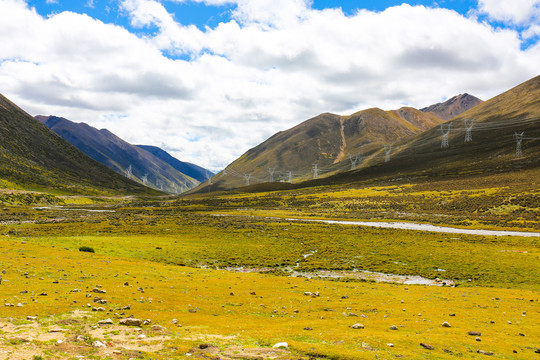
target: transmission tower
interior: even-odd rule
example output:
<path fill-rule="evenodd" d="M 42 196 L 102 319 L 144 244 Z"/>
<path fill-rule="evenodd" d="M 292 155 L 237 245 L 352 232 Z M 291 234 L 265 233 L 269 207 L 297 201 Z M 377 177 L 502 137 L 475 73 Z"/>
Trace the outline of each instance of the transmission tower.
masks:
<path fill-rule="evenodd" d="M 269 175 L 270 179 L 270 182 L 274 182 L 274 178 L 275 168 L 268 168 Z"/>
<path fill-rule="evenodd" d="M 249 186 L 250 184 L 250 179 L 252 175 L 253 174 L 244 174 L 244 177 L 246 181 L 246 186 Z"/>
<path fill-rule="evenodd" d="M 472 130 L 475 120 L 473 119 L 464 119 L 465 126 L 466 128 L 465 139 L 465 143 L 471 142 L 472 140 Z"/>
<path fill-rule="evenodd" d="M 519 134 L 515 132 L 514 135 L 514 137 L 516 141 L 516 158 L 521 158 L 522 156 L 522 149 L 521 147 L 524 136 L 524 132 L 523 132 Z"/>
<path fill-rule="evenodd" d="M 318 174 L 319 170 L 318 168 L 318 164 L 313 164 L 313 178 L 316 179 L 318 178 Z"/>
<path fill-rule="evenodd" d="M 385 156 L 385 162 L 389 162 L 390 160 L 390 155 L 392 148 L 392 144 L 388 145 L 385 144 L 384 146 Z"/>
<path fill-rule="evenodd" d="M 292 175 L 292 171 L 288 171 L 288 182 L 291 183 L 292 183 L 292 179 L 293 179 Z"/>
<path fill-rule="evenodd" d="M 351 162 L 351 170 L 355 170 L 356 168 L 356 166 L 359 161 L 361 157 L 361 155 L 360 154 L 356 154 L 353 158 L 353 156 L 349 154 L 349 158 Z"/>
<path fill-rule="evenodd" d="M 440 126 L 443 137 L 442 136 L 441 148 L 447 148 L 449 147 L 449 143 L 448 138 L 452 124 L 453 123 L 444 123 L 446 124 L 441 124 Z"/>
<path fill-rule="evenodd" d="M 211 176 L 209 171 L 207 169 L 206 173 L 208 180 L 208 185 L 212 185 L 212 176 Z"/>
<path fill-rule="evenodd" d="M 148 173 L 146 173 L 142 178 L 143 184 L 146 185 L 147 185 L 148 181 Z"/>

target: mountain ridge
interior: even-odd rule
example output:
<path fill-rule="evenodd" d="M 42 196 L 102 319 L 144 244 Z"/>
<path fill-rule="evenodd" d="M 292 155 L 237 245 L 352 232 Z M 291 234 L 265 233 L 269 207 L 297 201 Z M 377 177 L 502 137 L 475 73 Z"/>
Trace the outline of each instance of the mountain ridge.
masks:
<path fill-rule="evenodd" d="M 97 129 L 85 123 L 77 123 L 61 117 L 39 115 L 35 117 L 64 139 L 92 158 L 120 174 L 130 177 L 139 182 L 144 183 L 151 187 L 171 193 L 178 193 L 185 187 L 190 188 L 196 186 L 199 182 L 175 169 L 170 165 L 144 149 L 128 143 L 106 129 Z"/>

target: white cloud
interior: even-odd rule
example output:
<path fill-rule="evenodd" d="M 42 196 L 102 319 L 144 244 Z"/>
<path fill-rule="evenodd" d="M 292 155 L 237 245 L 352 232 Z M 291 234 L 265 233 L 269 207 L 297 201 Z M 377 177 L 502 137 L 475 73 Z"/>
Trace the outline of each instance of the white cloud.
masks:
<path fill-rule="evenodd" d="M 3 93 L 32 114 L 53 114 L 107 128 L 132 143 L 157 145 L 170 150 L 181 159 L 216 169 L 224 166 L 274 133 L 295 125 L 308 118 L 327 111 L 346 114 L 372 106 L 391 109 L 406 105 L 423 107 L 459 93 L 468 92 L 485 99 L 538 74 L 539 44 L 521 50 L 520 36 L 516 31 L 495 29 L 486 24 L 448 10 L 402 5 L 379 12 L 360 11 L 353 16 L 346 16 L 339 10 L 314 11 L 306 1 L 282 0 L 282 6 L 268 7 L 270 2 L 211 0 L 205 2 L 236 4 L 232 20 L 204 30 L 179 24 L 167 10 L 167 3 L 150 0 L 123 0 L 122 8 L 134 27 L 158 29 L 154 36 L 138 37 L 122 27 L 103 23 L 88 16 L 69 12 L 42 17 L 20 0 L 0 0 L 0 81 Z M 191 55 L 191 61 L 168 59 L 164 54 Z M 284 11 L 291 16 L 281 17 Z"/>
<path fill-rule="evenodd" d="M 540 19 L 540 0 L 514 0 L 510 1 L 498 0 L 479 0 L 479 11 L 485 13 L 492 19 L 515 24 L 521 24 L 527 22 L 533 18 Z"/>

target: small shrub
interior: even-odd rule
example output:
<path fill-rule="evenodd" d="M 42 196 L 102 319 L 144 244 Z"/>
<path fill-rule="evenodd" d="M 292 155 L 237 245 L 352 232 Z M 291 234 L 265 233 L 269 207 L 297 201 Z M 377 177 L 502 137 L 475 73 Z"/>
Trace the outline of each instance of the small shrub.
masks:
<path fill-rule="evenodd" d="M 91 247 L 85 246 L 81 246 L 80 248 L 79 246 L 79 251 L 86 252 L 95 253 L 95 250 Z"/>

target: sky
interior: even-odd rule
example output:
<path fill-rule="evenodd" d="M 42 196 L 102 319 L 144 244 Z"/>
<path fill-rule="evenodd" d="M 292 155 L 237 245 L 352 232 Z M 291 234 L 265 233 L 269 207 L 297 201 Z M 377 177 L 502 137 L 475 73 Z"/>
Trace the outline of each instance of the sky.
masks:
<path fill-rule="evenodd" d="M 217 171 L 278 131 L 285 130 L 321 113 L 328 112 L 346 115 L 371 107 L 387 110 L 408 106 L 420 108 L 445 100 L 457 94 L 468 93 L 486 100 L 540 74 L 540 0 L 446 0 L 430 1 L 350 0 L 344 1 L 308 0 L 0 0 L 0 92 L 32 115 L 54 115 L 108 129 L 130 143 L 159 146 L 178 158 Z"/>

